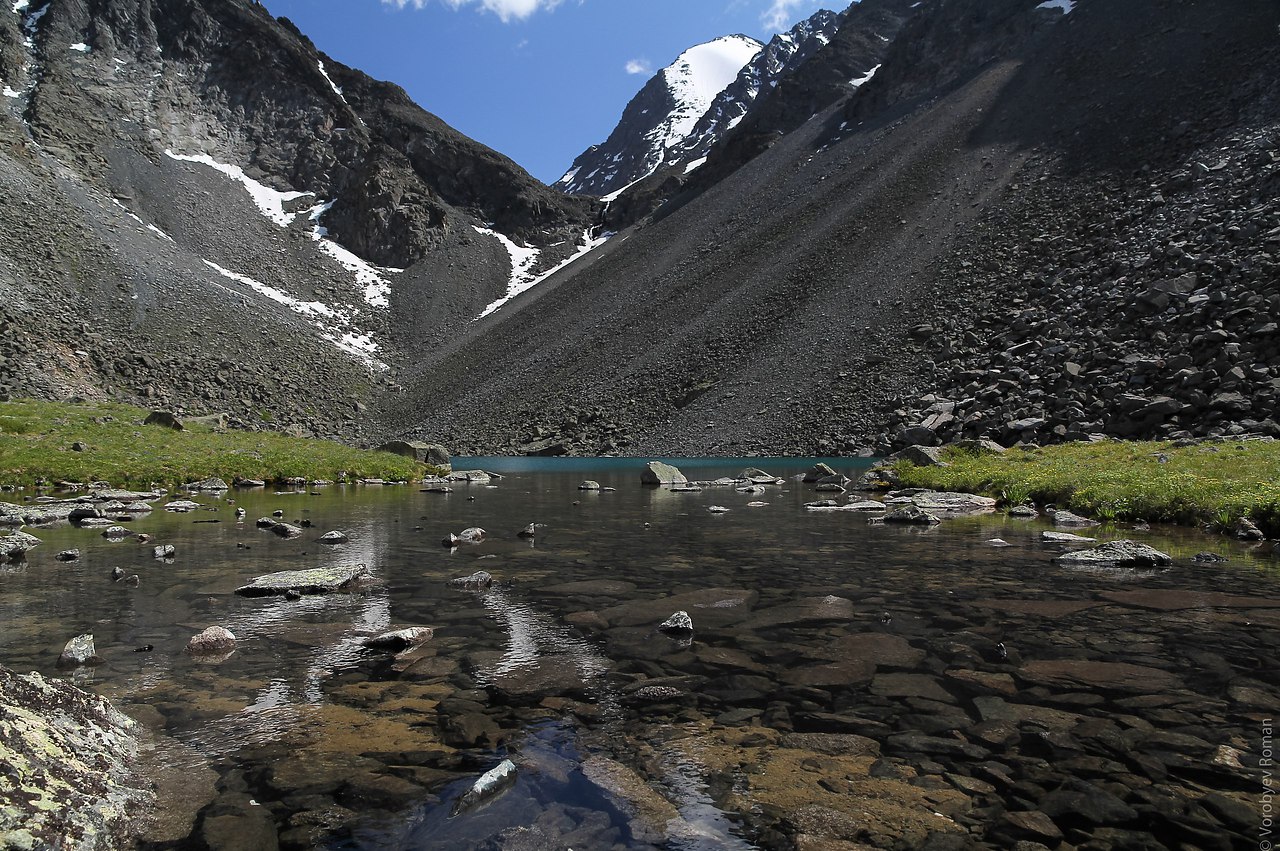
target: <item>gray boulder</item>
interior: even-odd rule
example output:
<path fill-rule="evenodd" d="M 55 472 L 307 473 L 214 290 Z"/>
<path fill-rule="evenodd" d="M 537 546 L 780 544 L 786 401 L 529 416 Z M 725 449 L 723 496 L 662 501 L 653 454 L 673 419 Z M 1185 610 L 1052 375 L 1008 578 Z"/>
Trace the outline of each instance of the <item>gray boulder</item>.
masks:
<path fill-rule="evenodd" d="M 598 481 L 590 480 L 585 480 L 578 484 L 578 490 L 589 491 L 597 491 L 601 490 L 601 486 Z"/>
<path fill-rule="evenodd" d="M 211 477 L 185 485 L 185 490 L 203 492 L 215 492 L 229 490 L 229 485 L 222 478 Z"/>
<path fill-rule="evenodd" d="M 1100 525 L 1098 522 L 1075 514 L 1064 509 L 1058 509 L 1054 510 L 1046 509 L 1046 513 L 1050 516 L 1055 526 L 1064 527 L 1090 527 Z"/>
<path fill-rule="evenodd" d="M 657 628 L 664 633 L 679 635 L 686 635 L 694 631 L 693 623 L 689 614 L 685 611 L 681 610 L 675 612 L 661 624 Z"/>
<path fill-rule="evenodd" d="M 641 475 L 641 483 L 647 485 L 662 485 L 685 484 L 689 482 L 687 478 L 677 467 L 658 461 L 650 461 Z"/>
<path fill-rule="evenodd" d="M 451 585 L 469 590 L 481 590 L 486 589 L 492 586 L 494 579 L 492 575 L 486 571 L 480 570 L 468 576 L 456 578 L 450 581 Z"/>
<path fill-rule="evenodd" d="M 994 511 L 996 500 L 992 498 L 968 493 L 927 491 L 916 492 L 910 496 L 911 502 L 918 507 L 928 511 L 954 513 L 978 513 Z"/>
<path fill-rule="evenodd" d="M 889 456 L 887 460 L 892 461 L 904 461 L 920 467 L 944 466 L 944 462 L 941 459 L 942 449 L 939 447 L 911 445 Z"/>
<path fill-rule="evenodd" d="M 803 475 L 802 481 L 806 483 L 814 483 L 826 479 L 840 476 L 832 467 L 820 461 Z"/>
<path fill-rule="evenodd" d="M 184 425 L 182 421 L 178 416 L 171 412 L 158 410 L 150 413 L 144 421 L 144 425 L 153 425 L 171 429 L 177 431 L 184 431 Z"/>
<path fill-rule="evenodd" d="M 1080 566 L 1158 567 L 1172 564 L 1172 557 L 1143 543 L 1125 539 L 1108 542 L 1097 547 L 1060 555 L 1054 560 L 1062 564 Z"/>
<path fill-rule="evenodd" d="M 411 627 L 388 632 L 375 636 L 363 639 L 362 644 L 366 647 L 377 649 L 388 649 L 398 652 L 425 642 L 433 638 L 433 629 L 429 627 Z"/>
<path fill-rule="evenodd" d="M 441 445 L 434 443 L 414 441 L 392 441 L 376 447 L 378 451 L 388 452 L 415 460 L 420 463 L 438 467 L 448 468 L 451 463 L 451 457 L 449 451 Z"/>
<path fill-rule="evenodd" d="M 319 538 L 319 542 L 333 545 L 345 543 L 349 542 L 349 537 L 345 532 L 334 530 L 324 534 Z"/>
<path fill-rule="evenodd" d="M 888 512 L 882 520 L 886 523 L 918 525 L 934 525 L 940 523 L 939 518 L 912 503 Z"/>
<path fill-rule="evenodd" d="M 0 538 L 0 560 L 8 560 L 20 558 L 29 550 L 41 543 L 41 539 L 24 532 L 16 531 Z"/>

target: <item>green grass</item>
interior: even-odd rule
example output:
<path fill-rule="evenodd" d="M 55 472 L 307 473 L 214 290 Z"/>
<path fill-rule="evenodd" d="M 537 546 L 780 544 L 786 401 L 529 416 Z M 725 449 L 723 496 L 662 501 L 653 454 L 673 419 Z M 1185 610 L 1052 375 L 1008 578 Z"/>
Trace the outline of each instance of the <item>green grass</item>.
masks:
<path fill-rule="evenodd" d="M 995 454 L 974 454 L 953 448 L 944 451 L 945 467 L 918 467 L 901 461 L 895 467 L 905 485 L 980 493 L 1004 498 L 1011 504 L 1028 499 L 1065 508 L 1100 520 L 1165 522 L 1233 526 L 1238 517 L 1248 517 L 1271 536 L 1280 535 L 1280 441 L 1227 442 L 1175 447 L 1170 443 L 1111 441 L 1069 444 Z"/>
<path fill-rule="evenodd" d="M 177 485 L 215 476 L 230 482 L 236 477 L 274 481 L 297 477 L 337 480 L 345 473 L 348 478 L 419 479 L 428 469 L 412 460 L 388 453 L 360 450 L 330 441 L 295 438 L 271 433 L 230 431 L 222 433 L 194 426 L 180 432 L 142 424 L 149 411 L 120 404 L 74 404 L 26 400 L 0 403 L 0 485 L 20 485 L 65 481 L 107 481 L 116 486 Z M 73 443 L 85 443 L 85 451 L 72 451 Z"/>

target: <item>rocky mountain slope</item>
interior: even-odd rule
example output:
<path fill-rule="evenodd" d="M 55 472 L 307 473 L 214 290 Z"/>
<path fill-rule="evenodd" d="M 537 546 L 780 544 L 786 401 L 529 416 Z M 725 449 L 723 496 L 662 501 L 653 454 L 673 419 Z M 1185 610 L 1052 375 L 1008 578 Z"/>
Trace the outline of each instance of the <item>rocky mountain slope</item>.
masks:
<path fill-rule="evenodd" d="M 762 49 L 760 42 L 743 35 L 729 35 L 687 49 L 671 64 L 654 75 L 627 105 L 618 124 L 605 142 L 589 148 L 576 158 L 570 169 L 552 186 L 571 194 L 601 196 L 616 192 L 652 173 L 671 159 L 671 150 L 682 145 L 695 130 L 716 99 Z"/>
<path fill-rule="evenodd" d="M 1224 6 L 1205 0 L 1144 0 L 1119 5 L 1087 0 L 1065 6 L 1022 0 L 926 0 L 904 18 L 874 77 L 810 118 L 803 95 L 770 98 L 792 132 L 737 133 L 759 153 L 600 248 L 588 262 L 565 271 L 427 358 L 387 416 L 405 431 L 484 451 L 683 453 L 848 452 L 969 435 L 1046 440 L 1094 432 L 1136 436 L 1274 431 L 1274 401 L 1280 366 L 1273 325 L 1277 294 L 1275 181 L 1280 110 L 1276 5 L 1258 0 Z M 806 93 L 854 72 L 842 31 L 807 64 Z"/>
<path fill-rule="evenodd" d="M 7 190 L 0 201 L 0 319 L 0 393 L 108 397 L 197 411 L 224 410 L 243 422 L 291 426 L 306 432 L 354 435 L 367 427 L 366 407 L 374 395 L 395 385 L 395 366 L 449 322 L 473 317 L 509 289 L 515 248 L 536 255 L 533 268 L 549 267 L 576 249 L 594 217 L 589 205 L 547 189 L 506 158 L 468 139 L 413 104 L 399 88 L 369 78 L 322 55 L 301 33 L 248 0 L 35 0 L 0 9 L 0 171 Z"/>

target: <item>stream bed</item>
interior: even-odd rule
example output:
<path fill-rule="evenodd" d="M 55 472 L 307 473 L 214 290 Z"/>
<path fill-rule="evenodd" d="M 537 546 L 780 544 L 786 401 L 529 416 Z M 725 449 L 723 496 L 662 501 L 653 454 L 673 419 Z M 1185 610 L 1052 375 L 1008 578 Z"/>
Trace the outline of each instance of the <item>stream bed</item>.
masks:
<path fill-rule="evenodd" d="M 818 459 L 676 460 L 690 479 L 710 480 L 756 466 L 785 480 L 753 495 L 722 486 L 687 493 L 640 485 L 643 460 L 456 458 L 455 469 L 486 469 L 503 477 L 434 494 L 404 485 L 235 490 L 193 497 L 203 508 L 183 515 L 158 509 L 127 526 L 155 538 L 149 546 L 66 525 L 29 529 L 44 541 L 20 563 L 0 566 L 0 665 L 66 678 L 108 697 L 153 733 L 152 766 L 165 814 L 141 847 L 197 849 L 788 849 L 836 851 L 858 848 L 1258 848 L 1265 839 L 1272 720 L 1280 706 L 1280 562 L 1269 548 L 1188 529 L 1102 525 L 1078 534 L 1143 541 L 1173 556 L 1172 567 L 1148 570 L 1068 568 L 1053 558 L 1088 544 L 1048 544 L 1049 520 L 987 514 L 948 518 L 935 527 L 880 525 L 874 513 L 807 510 L 805 503 L 831 496 L 796 478 Z M 293 599 L 237 597 L 235 589 L 261 573 L 363 563 L 373 578 L 355 590 Z M 400 655 L 364 647 L 361 639 L 404 626 L 432 626 L 433 639 Z M 186 640 L 212 624 L 236 634 L 235 653 L 214 661 L 184 654 Z M 102 664 L 66 672 L 54 664 L 67 638 L 92 632 Z M 475 806 L 463 794 L 506 758 L 516 765 L 515 779 Z M 254 526 L 274 512 L 306 529 L 289 541 Z M 657 627 L 678 610 L 692 617 L 693 635 L 666 634 Z M 441 539 L 473 526 L 487 530 L 485 541 L 446 548 Z M 483 570 L 495 577 L 492 587 L 466 590 L 450 581 Z M 317 539 L 330 529 L 346 532 L 349 542 L 326 546 Z M 153 544 L 174 544 L 172 563 L 153 558 Z M 137 587 L 111 580 L 114 567 L 139 576 Z M 859 462 L 827 460 L 856 479 Z M 82 558 L 63 564 L 54 555 L 74 546 Z"/>

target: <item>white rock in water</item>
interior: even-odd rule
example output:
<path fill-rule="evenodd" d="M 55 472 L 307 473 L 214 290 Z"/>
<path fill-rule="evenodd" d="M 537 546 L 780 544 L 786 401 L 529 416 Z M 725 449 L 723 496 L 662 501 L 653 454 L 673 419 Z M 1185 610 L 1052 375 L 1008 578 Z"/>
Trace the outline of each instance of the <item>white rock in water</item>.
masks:
<path fill-rule="evenodd" d="M 350 540 L 346 533 L 337 530 L 333 530 L 322 535 L 319 539 L 320 543 L 331 544 L 339 544 L 346 543 Z"/>
<path fill-rule="evenodd" d="M 494 799 L 516 782 L 517 776 L 516 765 L 509 759 L 504 759 L 499 765 L 482 775 L 476 782 L 455 804 L 452 811 L 453 816 Z"/>
<path fill-rule="evenodd" d="M 664 633 L 691 633 L 694 629 L 692 620 L 689 614 L 685 611 L 681 610 L 674 613 L 657 628 Z"/>
<path fill-rule="evenodd" d="M 67 642 L 58 660 L 58 666 L 64 667 L 94 664 L 102 660 L 96 654 L 93 634 L 82 634 L 71 639 Z"/>

